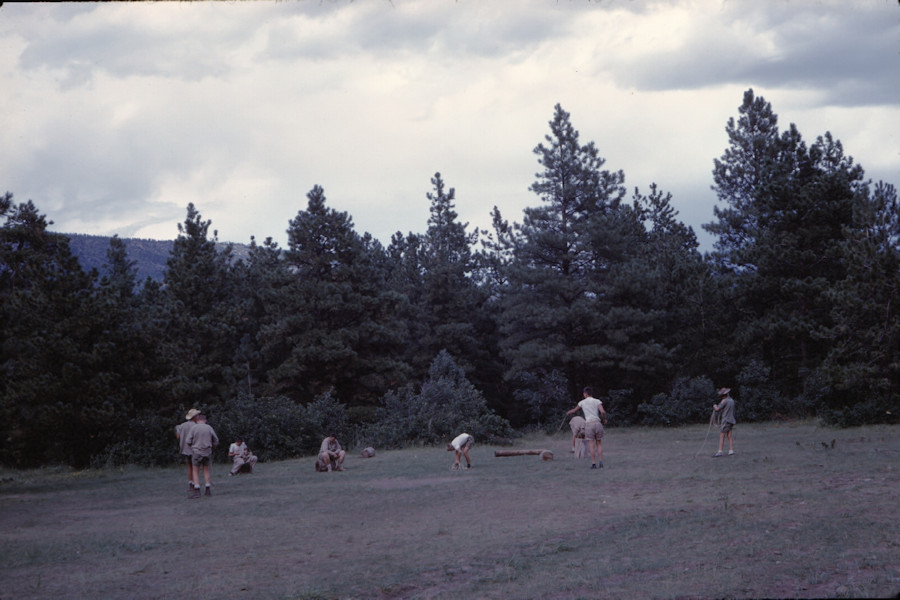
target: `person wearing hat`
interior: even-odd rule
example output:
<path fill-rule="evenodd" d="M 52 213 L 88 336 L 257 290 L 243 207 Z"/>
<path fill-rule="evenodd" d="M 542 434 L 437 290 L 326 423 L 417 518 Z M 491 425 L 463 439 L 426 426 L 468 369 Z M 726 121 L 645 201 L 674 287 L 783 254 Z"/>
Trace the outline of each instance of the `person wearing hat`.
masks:
<path fill-rule="evenodd" d="M 735 416 L 735 406 L 734 401 L 730 396 L 730 388 L 722 387 L 717 392 L 721 401 L 712 407 L 715 412 L 721 411 L 721 419 L 720 436 L 718 450 L 712 457 L 722 457 L 724 442 L 727 436 L 729 447 L 728 456 L 734 455 L 733 442 L 733 428 L 736 423 Z"/>
<path fill-rule="evenodd" d="M 196 418 L 201 412 L 195 408 L 191 408 L 185 416 L 185 421 L 178 424 L 175 428 L 175 433 L 176 437 L 179 441 L 179 447 L 181 455 L 185 459 L 187 466 L 189 482 L 189 492 L 193 491 L 194 487 L 192 459 L 192 451 L 187 441 L 188 434 L 190 430 L 196 422 Z"/>

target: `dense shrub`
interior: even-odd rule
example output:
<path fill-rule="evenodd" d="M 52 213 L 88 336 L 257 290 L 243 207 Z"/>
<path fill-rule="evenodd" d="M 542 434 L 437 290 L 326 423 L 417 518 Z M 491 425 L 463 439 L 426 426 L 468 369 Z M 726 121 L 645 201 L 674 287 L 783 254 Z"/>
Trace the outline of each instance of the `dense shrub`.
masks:
<path fill-rule="evenodd" d="M 782 395 L 778 390 L 776 384 L 770 377 L 770 369 L 761 362 L 753 360 L 749 362 L 741 371 L 736 378 L 737 388 L 732 394 L 735 398 L 735 412 L 737 421 L 756 422 L 789 417 L 801 416 L 805 409 Z"/>
<path fill-rule="evenodd" d="M 162 417 L 156 414 L 144 414 L 130 421 L 117 442 L 108 445 L 103 451 L 92 456 L 90 464 L 91 468 L 111 467 L 132 464 L 144 466 L 162 466 L 176 464 L 181 460 L 177 439 L 174 434 L 175 426 L 182 421 Z"/>
<path fill-rule="evenodd" d="M 428 375 L 419 392 L 411 386 L 385 395 L 382 406 L 377 412 L 376 422 L 365 429 L 361 436 L 365 444 L 377 447 L 395 448 L 419 444 L 430 445 L 446 443 L 461 432 L 471 433 L 478 442 L 493 443 L 508 442 L 515 434 L 509 423 L 488 409 L 484 397 L 466 378 L 464 373 L 446 351 L 442 351 L 432 362 Z"/>
<path fill-rule="evenodd" d="M 307 405 L 300 405 L 285 397 L 272 397 L 254 398 L 243 394 L 209 410 L 211 423 L 220 439 L 217 457 L 226 461 L 228 447 L 236 437 L 242 437 L 260 461 L 279 460 L 317 453 L 323 438 L 332 433 L 347 446 L 352 435 L 345 407 L 328 392 Z"/>
<path fill-rule="evenodd" d="M 676 380 L 669 394 L 663 393 L 657 394 L 648 402 L 639 404 L 637 408 L 638 416 L 638 422 L 643 425 L 664 426 L 703 422 L 709 419 L 712 410 L 712 406 L 716 401 L 715 386 L 706 376 L 692 378 L 680 378 Z"/>
<path fill-rule="evenodd" d="M 825 425 L 840 427 L 853 427 L 874 424 L 900 424 L 900 402 L 895 398 L 882 398 L 873 398 L 840 408 L 823 408 L 819 415 Z"/>
<path fill-rule="evenodd" d="M 608 419 L 608 425 L 613 427 L 633 425 L 636 421 L 633 401 L 634 389 L 611 389 L 606 397 L 601 397 Z"/>
<path fill-rule="evenodd" d="M 257 398 L 242 394 L 223 403 L 200 407 L 221 441 L 212 457 L 219 462 L 231 462 L 227 455 L 229 445 L 238 437 L 242 437 L 261 461 L 280 460 L 317 453 L 322 440 L 333 432 L 346 448 L 353 445 L 354 430 L 349 421 L 348 412 L 329 392 L 307 405 L 300 405 L 285 397 L 265 397 Z M 173 418 L 164 418 L 157 415 L 145 415 L 132 421 L 122 440 L 110 445 L 91 459 L 91 466 L 95 468 L 134 464 L 148 466 L 180 464 L 182 460 L 174 429 L 184 419 L 181 412 Z"/>
<path fill-rule="evenodd" d="M 539 428 L 549 433 L 556 431 L 558 425 L 566 410 L 570 408 L 573 401 L 568 395 L 568 383 L 566 378 L 560 371 L 555 370 L 549 373 L 524 373 L 519 376 L 516 385 L 516 390 L 513 395 L 517 406 L 524 407 L 528 418 L 522 421 L 536 422 Z"/>

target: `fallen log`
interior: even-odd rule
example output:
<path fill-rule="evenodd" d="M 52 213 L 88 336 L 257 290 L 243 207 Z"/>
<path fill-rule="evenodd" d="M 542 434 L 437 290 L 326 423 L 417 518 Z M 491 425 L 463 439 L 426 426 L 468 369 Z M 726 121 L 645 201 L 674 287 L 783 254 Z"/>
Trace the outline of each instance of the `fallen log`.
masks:
<path fill-rule="evenodd" d="M 553 460 L 553 454 L 551 451 L 544 449 L 536 449 L 532 450 L 495 450 L 495 457 L 504 457 L 530 455 L 539 455 L 543 461 Z"/>

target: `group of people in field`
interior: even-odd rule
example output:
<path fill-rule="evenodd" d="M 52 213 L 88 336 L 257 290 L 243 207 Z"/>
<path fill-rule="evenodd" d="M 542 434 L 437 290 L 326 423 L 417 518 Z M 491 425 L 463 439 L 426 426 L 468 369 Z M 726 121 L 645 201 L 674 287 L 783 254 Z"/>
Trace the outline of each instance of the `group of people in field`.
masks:
<path fill-rule="evenodd" d="M 187 467 L 189 488 L 188 497 L 193 499 L 201 497 L 200 474 L 201 468 L 204 476 L 206 496 L 212 496 L 210 468 L 212 452 L 219 444 L 219 439 L 215 431 L 207 422 L 207 417 L 193 407 L 187 413 L 184 421 L 175 427 L 175 435 L 179 442 L 180 451 Z M 258 459 L 250 450 L 242 438 L 238 437 L 229 447 L 229 456 L 234 461 L 229 476 L 234 476 L 243 469 L 252 472 Z"/>
<path fill-rule="evenodd" d="M 184 421 L 175 427 L 175 435 L 178 441 L 181 454 L 187 467 L 189 489 L 187 498 L 194 499 L 212 495 L 210 468 L 213 450 L 219 445 L 219 438 L 215 431 L 207 422 L 207 417 L 193 407 L 186 413 Z M 342 448 L 335 435 L 331 434 L 322 441 L 314 470 L 323 472 L 342 471 L 346 453 Z M 243 439 L 239 437 L 230 445 L 228 454 L 233 462 L 229 477 L 237 475 L 242 471 L 252 472 L 258 460 Z M 202 470 L 205 483 L 205 492 L 201 493 L 200 474 Z M 368 447 L 363 454 L 369 456 L 374 455 L 374 450 Z"/>
<path fill-rule="evenodd" d="M 212 496 L 210 469 L 212 453 L 220 441 L 214 429 L 207 423 L 207 417 L 193 407 L 185 416 L 185 421 L 176 426 L 175 433 L 188 470 L 189 498 L 201 497 L 200 474 L 202 470 L 205 482 L 205 496 Z M 601 401 L 593 397 L 593 389 L 589 386 L 583 389 L 583 399 L 573 408 L 566 412 L 566 417 L 582 410 L 584 417 L 576 416 L 569 422 L 572 433 L 572 451 L 579 459 L 581 450 L 587 445 L 591 459 L 591 469 L 603 469 L 602 442 L 607 415 Z M 728 456 L 734 455 L 732 431 L 736 423 L 734 401 L 730 395 L 730 388 L 723 387 L 717 390 L 720 400 L 713 405 L 713 415 L 720 417 L 720 431 L 718 451 L 712 456 L 723 457 L 724 443 L 728 441 Z M 315 465 L 316 472 L 342 471 L 346 453 L 333 433 L 322 440 Z M 229 448 L 229 455 L 234 463 L 228 476 L 235 476 L 244 469 L 252 473 L 258 460 L 242 438 L 236 438 Z M 455 437 L 447 446 L 447 451 L 455 452 L 455 461 L 450 468 L 455 471 L 461 470 L 461 459 L 465 458 L 466 470 L 472 467 L 469 451 L 475 443 L 474 436 L 464 432 Z M 369 457 L 374 455 L 374 449 L 366 448 L 361 455 Z"/>
<path fill-rule="evenodd" d="M 583 388 L 583 399 L 571 410 L 567 411 L 566 416 L 571 415 L 581 410 L 585 415 L 572 418 L 569 423 L 573 434 L 571 452 L 576 454 L 576 458 L 581 458 L 581 453 L 587 445 L 592 459 L 591 469 L 603 469 L 602 439 L 604 434 L 603 425 L 607 424 L 607 416 L 601 401 L 593 397 L 593 390 L 590 386 Z M 715 458 L 723 456 L 724 441 L 728 440 L 728 456 L 734 455 L 733 438 L 732 432 L 736 423 L 734 401 L 730 394 L 730 388 L 723 387 L 716 390 L 720 400 L 713 405 L 713 415 L 719 418 L 720 433 L 718 451 L 712 456 Z"/>

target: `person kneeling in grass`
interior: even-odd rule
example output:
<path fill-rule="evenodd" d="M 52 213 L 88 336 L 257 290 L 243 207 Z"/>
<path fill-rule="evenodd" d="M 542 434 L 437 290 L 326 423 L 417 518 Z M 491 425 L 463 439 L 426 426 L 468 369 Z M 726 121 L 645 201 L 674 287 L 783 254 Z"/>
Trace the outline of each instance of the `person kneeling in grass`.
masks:
<path fill-rule="evenodd" d="M 229 455 L 233 460 L 233 467 L 228 476 L 233 476 L 239 473 L 243 466 L 247 465 L 251 474 L 254 467 L 257 462 L 258 458 L 252 453 L 243 439 L 239 437 L 231 445 L 229 449 Z"/>
<path fill-rule="evenodd" d="M 335 435 L 331 434 L 323 440 L 320 449 L 315 466 L 315 470 L 319 472 L 343 471 L 342 465 L 344 461 L 346 454 L 337 440 Z"/>
<path fill-rule="evenodd" d="M 474 444 L 474 437 L 467 433 L 462 433 L 452 440 L 447 446 L 447 451 L 455 451 L 455 461 L 450 470 L 460 470 L 460 458 L 464 456 L 467 464 L 466 469 L 471 468 L 471 463 L 469 455 L 469 450 Z"/>

